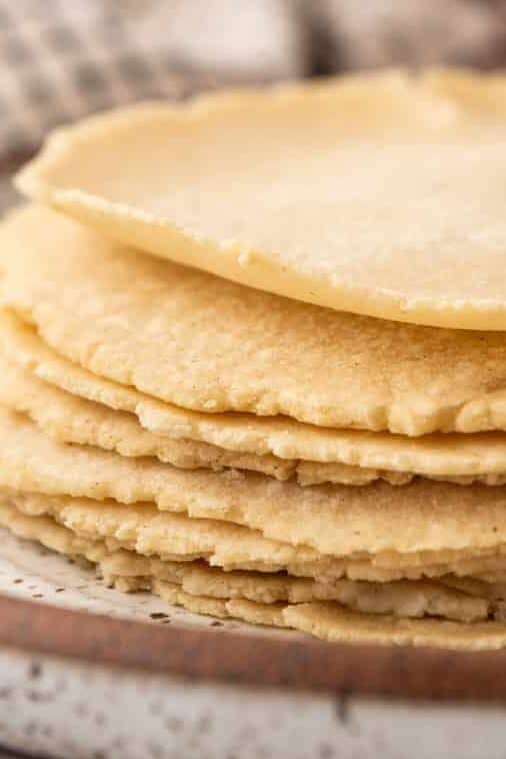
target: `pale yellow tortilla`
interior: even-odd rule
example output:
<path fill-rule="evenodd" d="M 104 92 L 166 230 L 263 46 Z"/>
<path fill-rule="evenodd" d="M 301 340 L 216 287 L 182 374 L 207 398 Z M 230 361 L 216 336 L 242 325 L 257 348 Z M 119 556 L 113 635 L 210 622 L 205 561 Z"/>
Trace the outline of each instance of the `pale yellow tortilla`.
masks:
<path fill-rule="evenodd" d="M 129 413 L 110 409 L 104 405 L 79 397 L 39 379 L 35 373 L 12 360 L 0 339 L 0 404 L 11 410 L 27 414 L 44 432 L 60 442 L 96 446 L 128 457 L 153 456 L 177 467 L 191 469 L 203 467 L 218 471 L 228 467 L 260 472 L 282 481 L 294 477 L 302 486 L 331 482 L 357 486 L 367 484 L 377 479 L 382 479 L 394 485 L 403 485 L 413 480 L 414 473 L 365 468 L 338 463 L 307 462 L 280 458 L 269 454 L 244 453 L 229 451 L 207 443 L 153 433 L 141 427 L 136 417 Z M 444 475 L 428 477 L 465 484 L 475 481 L 482 481 L 493 486 L 506 483 L 506 474 L 500 473 L 460 476 Z M 504 445 L 505 469 L 506 465 L 506 440 Z M 462 456 L 465 465 L 470 459 Z M 486 466 L 489 455 L 481 465 Z"/>
<path fill-rule="evenodd" d="M 229 571 L 234 569 L 267 572 L 285 571 L 292 576 L 309 577 L 326 584 L 342 578 L 372 582 L 388 582 L 401 579 L 441 578 L 450 575 L 460 578 L 475 577 L 498 583 L 506 576 L 506 546 L 502 545 L 493 550 L 476 550 L 472 552 L 438 551 L 404 554 L 375 554 L 338 558 L 321 555 L 312 548 L 291 545 L 263 537 L 260 532 L 227 522 L 208 519 L 193 519 L 184 514 L 158 511 L 152 504 L 121 505 L 115 502 L 60 496 L 51 496 L 1 489 L 2 501 L 29 517 L 48 515 L 83 539 L 93 541 L 104 541 L 109 550 L 125 549 L 147 557 L 158 556 L 167 561 L 189 561 L 203 558 L 212 566 L 217 566 Z"/>
<path fill-rule="evenodd" d="M 253 624 L 287 628 L 292 628 L 330 642 L 356 644 L 433 646 L 447 649 L 464 650 L 491 650 L 503 648 L 506 644 L 506 627 L 503 623 L 491 621 L 468 624 L 436 619 L 402 619 L 387 615 L 372 615 L 350 610 L 336 604 L 318 602 L 291 605 L 281 604 L 261 604 L 242 599 L 224 601 L 203 597 L 196 597 L 185 593 L 176 585 L 168 583 L 159 583 L 157 590 L 160 596 L 172 604 L 182 606 L 197 613 L 236 618 Z"/>
<path fill-rule="evenodd" d="M 32 207 L 12 214 L 0 231 L 3 300 L 35 325 L 45 341 L 63 355 L 100 376 L 137 389 L 160 400 L 203 412 L 241 411 L 259 415 L 284 415 L 321 426 L 383 430 L 415 436 L 437 430 L 467 432 L 506 428 L 506 337 L 501 333 L 486 333 L 418 327 L 331 311 L 274 296 L 166 262 L 111 243 L 74 222 L 45 209 Z"/>
<path fill-rule="evenodd" d="M 506 80 L 504 76 L 442 71 L 419 77 L 396 72 L 333 79 L 325 83 L 288 85 L 270 90 L 213 94 L 182 105 L 149 104 L 94 117 L 51 136 L 41 154 L 18 175 L 17 185 L 24 193 L 94 226 L 106 235 L 180 263 L 189 264 L 244 284 L 323 306 L 407 322 L 457 328 L 506 330 L 506 306 L 502 284 L 505 277 L 506 205 L 504 198 L 506 143 Z"/>
<path fill-rule="evenodd" d="M 296 473 L 297 462 L 277 458 L 271 455 L 242 454 L 228 451 L 206 443 L 160 436 L 141 427 L 136 417 L 126 412 L 114 411 L 102 405 L 78 397 L 38 379 L 36 375 L 9 359 L 4 349 L 0 348 L 0 404 L 9 409 L 27 414 L 44 432 L 60 442 L 95 446 L 116 452 L 123 456 L 132 457 L 150 456 L 188 470 L 203 467 L 218 470 L 228 467 L 262 472 L 283 481 Z M 351 467 L 350 479 L 352 479 L 356 468 Z M 356 475 L 358 480 L 361 476 L 359 469 Z M 374 479 L 374 472 L 367 479 Z M 343 466 L 345 474 L 347 467 Z"/>
<path fill-rule="evenodd" d="M 70 393 L 115 409 L 135 414 L 142 426 L 159 435 L 205 442 L 231 451 L 265 457 L 270 453 L 293 468 L 296 459 L 307 459 L 298 463 L 297 472 L 299 483 L 306 485 L 330 480 L 353 484 L 363 484 L 381 475 L 394 484 L 404 484 L 412 478 L 411 473 L 436 478 L 457 480 L 466 484 L 474 478 L 483 480 L 488 484 L 500 484 L 506 464 L 506 438 L 501 432 L 469 435 L 436 433 L 419 438 L 354 430 L 334 430 L 299 423 L 286 417 L 273 418 L 242 414 L 208 414 L 196 412 L 158 401 L 129 387 L 123 386 L 93 374 L 59 355 L 45 344 L 32 328 L 7 309 L 0 311 L 0 344 L 12 359 L 46 382 Z M 276 476 L 281 479 L 285 468 L 276 462 Z"/>
<path fill-rule="evenodd" d="M 150 589 L 169 603 L 182 606 L 194 612 L 223 618 L 234 617 L 255 624 L 294 628 L 333 642 L 432 645 L 448 648 L 479 650 L 499 648 L 506 645 L 506 627 L 500 623 L 488 621 L 466 624 L 436 619 L 402 619 L 392 616 L 367 614 L 346 609 L 335 603 L 303 603 L 291 605 L 284 603 L 262 603 L 240 598 L 230 600 L 196 595 L 184 591 L 180 584 L 156 578 L 151 582 Z M 68 540 L 75 541 L 75 536 L 68 535 L 69 531 L 55 538 L 53 531 L 56 525 L 46 525 L 42 532 L 43 542 L 55 550 L 69 546 Z M 35 539 L 40 528 L 20 523 L 18 513 L 12 521 L 18 533 L 24 537 Z M 131 577 L 126 577 L 124 589 L 129 590 L 136 587 Z M 122 586 L 121 577 L 116 575 L 115 580 L 118 587 Z M 0 506 L 0 520 L 6 513 Z M 76 553 L 76 542 L 71 546 Z M 97 554 L 90 559 L 96 561 Z"/>
<path fill-rule="evenodd" d="M 0 487 L 46 494 L 114 500 L 123 503 L 154 502 L 160 510 L 187 513 L 190 517 L 223 520 L 261 531 L 264 536 L 290 544 L 314 548 L 319 553 L 340 557 L 364 554 L 396 554 L 450 552 L 473 554 L 481 550 L 491 552 L 506 543 L 506 487 L 492 488 L 477 484 L 465 487 L 420 479 L 399 489 L 381 482 L 359 488 L 335 485 L 302 488 L 293 482 L 280 482 L 258 474 L 232 470 L 220 473 L 207 470 L 182 470 L 149 458 L 129 459 L 113 453 L 89 447 L 69 446 L 50 439 L 25 418 L 3 409 L 0 414 Z"/>
<path fill-rule="evenodd" d="M 504 579 L 489 582 L 483 579 L 476 577 L 458 577 L 454 575 L 448 575 L 440 580 L 445 586 L 459 590 L 474 597 L 489 599 L 501 602 L 502 608 L 504 610 L 506 598 L 506 584 Z M 502 610 L 503 620 L 504 622 L 504 612 Z"/>
<path fill-rule="evenodd" d="M 286 575 L 239 571 L 226 572 L 203 562 L 177 562 L 141 557 L 131 551 L 117 550 L 109 551 L 103 543 L 83 540 L 68 529 L 43 516 L 26 516 L 3 502 L 0 506 L 0 525 L 6 526 L 17 536 L 37 541 L 49 548 L 65 555 L 81 556 L 96 564 L 107 583 L 123 590 L 156 589 L 158 581 L 176 583 L 186 593 L 226 600 L 239 598 L 267 604 L 282 602 L 305 603 L 315 600 L 332 600 L 365 613 L 384 614 L 415 618 L 433 616 L 469 622 L 485 619 L 494 612 L 493 595 L 483 582 L 482 594 L 461 590 L 450 582 L 408 581 L 377 583 L 336 580 L 329 584 L 306 578 L 296 578 Z"/>
<path fill-rule="evenodd" d="M 448 621 L 425 619 L 418 620 L 402 619 L 391 616 L 378 616 L 362 614 L 348 610 L 335 604 L 323 603 L 311 603 L 283 607 L 282 618 L 284 624 L 322 639 L 334 642 L 372 644 L 432 646 L 452 649 L 473 650 L 499 649 L 506 645 L 506 627 L 503 623 L 490 621 L 467 625 Z M 246 605 L 241 618 L 247 619 Z"/>
<path fill-rule="evenodd" d="M 292 546 L 265 538 L 258 532 L 233 524 L 204 519 L 194 520 L 183 514 L 162 513 L 149 504 L 125 506 L 109 501 L 50 496 L 2 490 L 2 501 L 28 517 L 49 516 L 84 540 L 104 542 L 109 550 L 125 549 L 147 557 L 155 556 L 167 561 L 189 561 L 203 558 L 212 566 L 218 566 L 224 569 L 252 569 L 269 572 L 287 570 L 292 574 L 320 579 L 319 570 L 329 578 L 338 579 L 345 574 L 345 562 L 321 557 L 312 549 Z"/>

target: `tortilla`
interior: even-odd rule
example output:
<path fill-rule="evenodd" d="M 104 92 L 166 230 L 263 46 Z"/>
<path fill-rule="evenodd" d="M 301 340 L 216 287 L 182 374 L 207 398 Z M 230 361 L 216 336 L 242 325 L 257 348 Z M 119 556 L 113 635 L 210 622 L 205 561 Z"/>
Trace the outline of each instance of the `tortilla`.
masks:
<path fill-rule="evenodd" d="M 381 475 L 393 484 L 406 484 L 414 474 L 469 483 L 474 477 L 490 484 L 500 484 L 506 465 L 506 437 L 500 433 L 467 435 L 453 434 L 435 434 L 413 439 L 387 433 L 372 433 L 355 430 L 333 430 L 299 423 L 286 417 L 275 418 L 241 414 L 207 414 L 191 411 L 158 401 L 134 390 L 97 376 L 57 354 L 44 343 L 33 329 L 6 309 L 0 311 L 0 343 L 11 358 L 48 383 L 80 397 L 136 415 L 143 426 L 159 435 L 205 442 L 227 450 L 263 456 L 270 454 L 284 460 L 305 459 L 297 464 L 299 484 L 315 484 L 327 480 L 344 482 L 348 484 L 362 484 Z M 281 465 L 276 467 L 277 477 L 284 469 Z"/>
<path fill-rule="evenodd" d="M 207 95 L 182 105 L 148 104 L 96 116 L 51 135 L 42 153 L 19 174 L 16 184 L 24 193 L 88 223 L 110 237 L 183 264 L 189 264 L 243 284 L 322 306 L 405 322 L 457 328 L 506 330 L 506 305 L 502 284 L 505 276 L 506 202 L 503 198 L 505 149 L 506 80 L 504 76 L 442 71 L 419 77 L 399 72 L 371 74 L 251 91 Z"/>
<path fill-rule="evenodd" d="M 402 619 L 387 615 L 381 616 L 368 615 L 354 612 L 330 603 L 310 603 L 284 607 L 282 613 L 283 624 L 332 642 L 365 644 L 434 646 L 448 649 L 477 650 L 499 649 L 506 645 L 506 626 L 502 623 L 490 621 L 466 625 L 443 620 L 423 619 L 416 620 Z M 247 618 L 247 614 L 243 613 L 240 618 Z"/>
<path fill-rule="evenodd" d="M 161 513 L 149 503 L 126 507 L 110 501 L 101 502 L 88 499 L 48 496 L 2 490 L 2 501 L 28 517 L 49 516 L 84 540 L 104 542 L 110 550 L 123 549 L 145 556 L 155 556 L 167 561 L 187 561 L 195 559 L 206 559 L 210 565 L 229 570 L 238 568 L 272 572 L 307 566 L 309 572 L 317 566 L 337 578 L 343 576 L 343 562 L 323 559 L 312 549 L 290 546 L 281 542 L 265 539 L 258 533 L 241 526 L 205 519 L 193 520 L 184 514 Z"/>
<path fill-rule="evenodd" d="M 415 436 L 439 430 L 465 432 L 506 429 L 506 337 L 501 333 L 438 329 L 408 325 L 337 312 L 284 299 L 147 256 L 113 243 L 45 208 L 30 207 L 12 214 L 1 229 L 3 279 L 2 300 L 36 326 L 44 340 L 62 355 L 102 377 L 136 389 L 151 396 L 182 407 L 208 413 L 239 411 L 263 416 L 284 415 L 318 426 L 380 430 Z"/>
<path fill-rule="evenodd" d="M 492 582 L 503 581 L 506 568 L 506 546 L 502 545 L 493 550 L 457 551 L 439 551 L 403 554 L 388 553 L 337 558 L 319 554 L 312 548 L 291 545 L 263 537 L 260 532 L 226 522 L 209 519 L 193 519 L 184 514 L 158 511 L 152 504 L 137 504 L 125 506 L 112 501 L 95 501 L 91 499 L 52 496 L 1 489 L 2 501 L 29 516 L 49 515 L 85 540 L 104 541 L 110 550 L 121 548 L 146 556 L 158 556 L 168 561 L 186 561 L 203 558 L 212 566 L 219 566 L 228 571 L 235 569 L 274 572 L 284 571 L 293 576 L 310 577 L 324 583 L 332 582 L 343 577 L 371 582 L 386 582 L 403 579 L 441 578 L 450 574 L 456 577 L 475 577 Z"/>
<path fill-rule="evenodd" d="M 399 472 L 357 467 L 339 463 L 323 463 L 282 459 L 271 454 L 238 453 L 197 441 L 160 435 L 143 429 L 133 414 L 109 409 L 101 404 L 78 397 L 38 379 L 36 374 L 17 364 L 7 357 L 5 348 L 0 347 L 0 404 L 13 411 L 25 413 L 47 434 L 61 442 L 95 446 L 129 457 L 152 456 L 177 467 L 191 469 L 202 467 L 218 470 L 229 467 L 260 472 L 282 481 L 294 476 L 302 486 L 330 482 L 352 485 L 364 485 L 380 478 L 394 485 L 407 484 L 415 475 L 410 472 Z M 455 476 L 441 476 L 438 478 L 465 484 L 474 481 L 481 481 L 493 485 L 505 484 L 506 474 L 494 473 L 479 475 Z M 506 468 L 506 441 L 504 451 Z"/>
<path fill-rule="evenodd" d="M 113 453 L 88 447 L 70 446 L 52 440 L 21 416 L 3 409 L 0 413 L 0 487 L 45 494 L 113 500 L 122 503 L 154 502 L 160 510 L 187 513 L 190 517 L 215 519 L 240 524 L 259 531 L 266 537 L 294 545 L 311 547 L 319 553 L 339 557 L 367 554 L 397 554 L 447 552 L 463 552 L 473 555 L 482 550 L 492 552 L 506 543 L 506 491 L 504 487 L 491 488 L 477 484 L 465 487 L 420 479 L 400 489 L 381 482 L 359 488 L 335 485 L 302 488 L 293 482 L 281 482 L 253 473 L 232 470 L 220 473 L 207 470 L 185 471 L 149 458 L 129 459 Z"/>
<path fill-rule="evenodd" d="M 492 596 L 485 584 L 481 596 L 476 592 L 468 593 L 449 583 L 421 581 L 402 581 L 386 583 L 377 583 L 336 580 L 331 583 L 324 583 L 307 578 L 296 578 L 287 575 L 240 571 L 224 571 L 200 561 L 175 562 L 139 556 L 131 551 L 119 550 L 109 551 L 103 542 L 83 540 L 68 529 L 43 516 L 26 516 L 5 503 L 0 506 L 0 524 L 7 527 L 17 536 L 40 542 L 45 546 L 65 555 L 81 556 L 97 564 L 108 585 L 115 585 L 124 590 L 156 589 L 156 581 L 168 581 L 180 585 L 183 591 L 192 595 L 223 599 L 242 598 L 260 603 L 271 604 L 281 602 L 304 603 L 316 600 L 332 600 L 366 613 L 383 614 L 388 613 L 411 617 L 435 616 L 469 622 L 485 619 L 493 613 Z"/>
<path fill-rule="evenodd" d="M 506 644 L 506 626 L 499 622 L 491 621 L 466 624 L 437 619 L 403 619 L 388 615 L 374 615 L 353 611 L 334 603 L 316 602 L 304 604 L 261 604 L 242 599 L 223 601 L 185 594 L 178 586 L 167 583 L 158 583 L 157 590 L 159 595 L 170 603 L 182 606 L 197 613 L 236 618 L 253 624 L 296 629 L 329 642 L 355 644 L 434 646 L 458 650 L 491 650 L 503 648 Z"/>
<path fill-rule="evenodd" d="M 276 595 L 268 594 L 268 603 L 243 598 L 237 591 L 238 575 L 229 574 L 230 584 L 226 583 L 227 573 L 221 573 L 220 580 L 216 582 L 216 570 L 188 565 L 166 563 L 165 571 L 160 568 L 161 562 L 151 560 L 147 569 L 144 559 L 122 551 L 117 551 L 107 556 L 104 547 L 80 541 L 68 530 L 42 517 L 25 517 L 4 504 L 0 508 L 0 523 L 8 526 L 16 534 L 22 537 L 39 540 L 46 546 L 64 553 L 78 554 L 85 553 L 93 563 L 101 558 L 104 566 L 112 570 L 107 582 L 127 591 L 148 588 L 170 603 L 183 606 L 198 613 L 221 617 L 235 617 L 252 623 L 295 628 L 328 640 L 344 642 L 393 643 L 427 645 L 440 645 L 447 647 L 481 649 L 502 647 L 506 643 L 504 626 L 491 621 L 466 623 L 447 622 L 441 619 L 407 619 L 381 613 L 369 614 L 346 609 L 335 602 L 320 603 L 310 602 L 290 603 L 275 601 Z M 440 609 L 449 607 L 460 613 L 482 614 L 487 606 L 485 601 L 467 596 L 463 592 L 445 593 L 440 590 L 439 599 Z M 235 588 L 234 598 L 229 599 L 225 593 L 224 587 Z M 153 575 L 147 584 L 146 577 L 134 573 L 148 570 Z M 256 592 L 248 576 L 247 583 L 256 599 L 263 593 Z M 186 584 L 181 581 L 181 572 L 191 579 Z M 214 592 L 214 596 L 199 595 L 197 591 Z M 268 577 L 265 587 L 275 579 Z"/>
<path fill-rule="evenodd" d="M 157 435 L 142 428 L 134 415 L 119 411 L 113 411 L 104 406 L 72 395 L 39 379 L 27 370 L 8 359 L 5 350 L 0 349 L 0 404 L 9 409 L 27 414 L 45 433 L 60 442 L 94 446 L 107 450 L 113 450 L 125 457 L 156 457 L 162 462 L 168 462 L 177 467 L 188 469 L 203 467 L 219 470 L 228 467 L 259 471 L 281 480 L 287 479 L 295 473 L 297 462 L 288 461 L 269 455 L 242 454 L 228 451 L 205 443 Z M 353 467 L 349 478 L 353 478 Z M 357 479 L 361 476 L 357 471 Z"/>

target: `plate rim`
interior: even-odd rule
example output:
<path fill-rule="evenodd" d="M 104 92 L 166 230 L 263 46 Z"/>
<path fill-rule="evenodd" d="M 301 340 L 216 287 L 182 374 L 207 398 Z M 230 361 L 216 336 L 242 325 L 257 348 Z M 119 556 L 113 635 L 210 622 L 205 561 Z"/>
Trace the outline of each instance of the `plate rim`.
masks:
<path fill-rule="evenodd" d="M 244 630 L 238 631 L 209 627 L 165 625 L 66 608 L 0 594 L 0 646 L 33 654 L 46 655 L 108 667 L 136 670 L 146 674 L 177 676 L 192 680 L 206 680 L 245 685 L 376 696 L 421 698 L 430 700 L 467 699 L 490 701 L 506 699 L 506 677 L 501 677 L 501 671 L 506 672 L 506 650 L 462 651 L 425 647 L 329 643 L 308 637 L 253 635 Z"/>

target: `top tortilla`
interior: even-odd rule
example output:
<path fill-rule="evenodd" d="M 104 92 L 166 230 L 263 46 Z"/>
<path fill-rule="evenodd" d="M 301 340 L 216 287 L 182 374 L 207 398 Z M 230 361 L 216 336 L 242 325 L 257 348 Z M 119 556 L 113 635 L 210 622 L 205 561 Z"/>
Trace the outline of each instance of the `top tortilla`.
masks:
<path fill-rule="evenodd" d="M 193 265 L 237 282 L 318 305 L 412 323 L 459 328 L 506 330 L 506 302 L 503 285 L 506 274 L 506 198 L 503 190 L 506 179 L 506 77 L 440 70 L 418 78 L 396 72 L 341 78 L 324 83 L 288 85 L 268 90 L 214 94 L 184 105 L 150 104 L 94 117 L 52 136 L 41 154 L 18 177 L 17 186 L 30 197 L 48 203 L 94 226 L 113 238 L 180 263 Z"/>
<path fill-rule="evenodd" d="M 106 240 L 92 231 L 45 208 L 33 206 L 11 214 L 1 229 L 2 300 L 36 326 L 43 339 L 59 353 L 97 375 L 137 389 L 152 397 L 200 412 L 243 411 L 258 415 L 283 415 L 320 426 L 384 430 L 413 436 L 435 431 L 474 432 L 506 428 L 506 336 L 502 333 L 447 330 L 403 324 L 349 314 L 291 301 L 145 255 Z"/>

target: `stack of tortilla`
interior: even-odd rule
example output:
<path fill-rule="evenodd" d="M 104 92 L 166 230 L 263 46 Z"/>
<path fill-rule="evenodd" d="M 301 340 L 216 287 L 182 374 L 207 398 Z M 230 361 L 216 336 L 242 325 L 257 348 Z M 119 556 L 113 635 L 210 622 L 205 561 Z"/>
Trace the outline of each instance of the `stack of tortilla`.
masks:
<path fill-rule="evenodd" d="M 329 640 L 428 644 L 487 649 L 506 645 L 506 161 L 506 79 L 439 70 L 417 78 L 395 72 L 266 90 L 218 94 L 178 106 L 157 103 L 99 116 L 52 135 L 42 151 L 19 175 L 16 183 L 31 202 L 10 213 L 1 225 L 0 400 L 0 522 L 18 535 L 95 564 L 105 581 L 124 590 L 150 590 L 168 601 L 202 613 L 301 630 Z"/>

